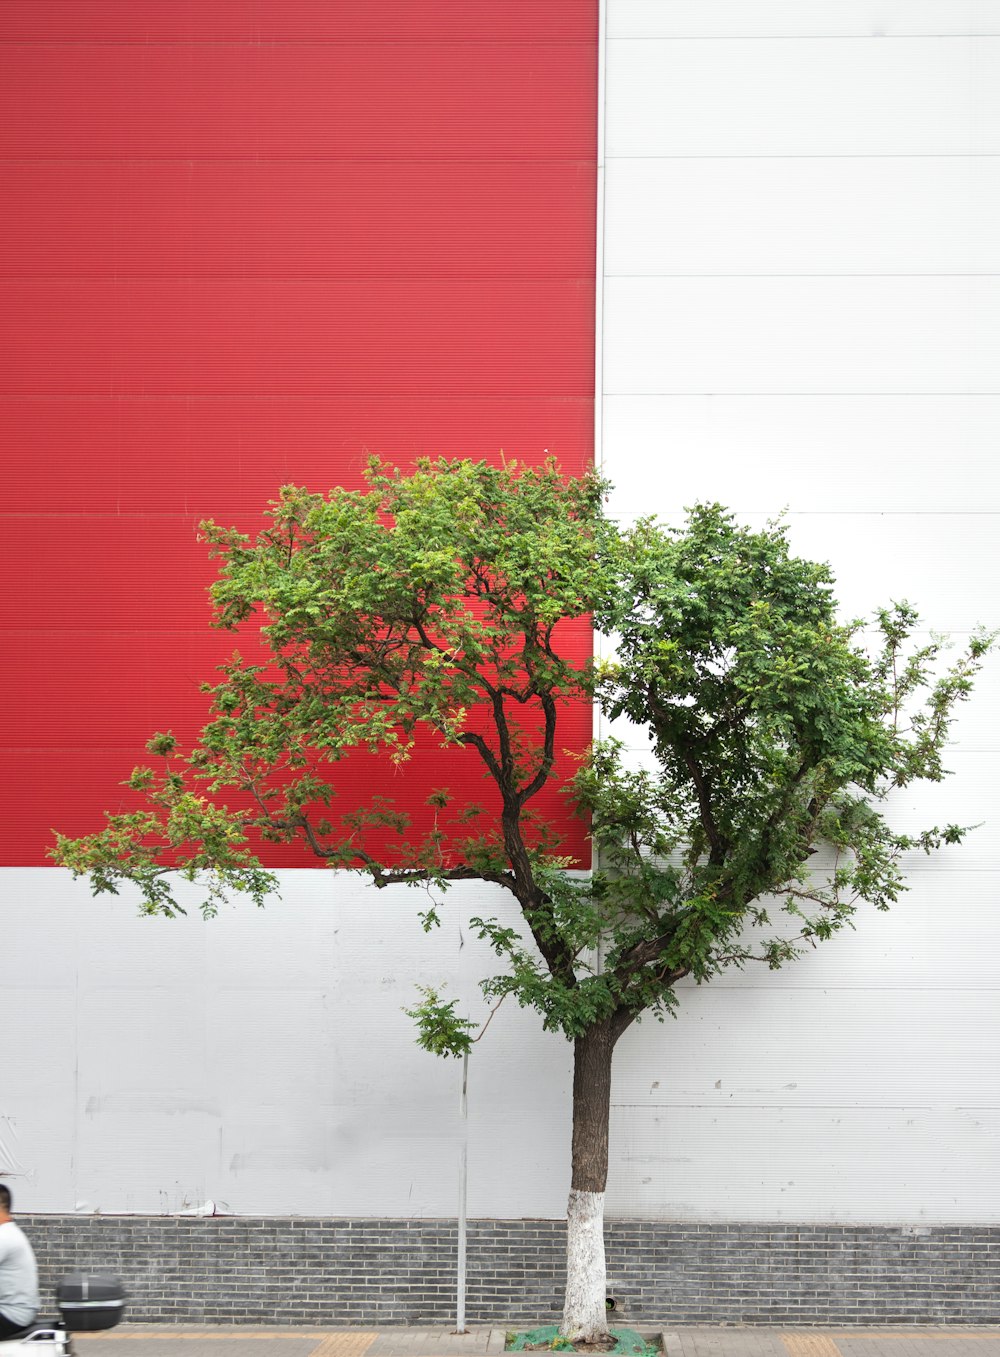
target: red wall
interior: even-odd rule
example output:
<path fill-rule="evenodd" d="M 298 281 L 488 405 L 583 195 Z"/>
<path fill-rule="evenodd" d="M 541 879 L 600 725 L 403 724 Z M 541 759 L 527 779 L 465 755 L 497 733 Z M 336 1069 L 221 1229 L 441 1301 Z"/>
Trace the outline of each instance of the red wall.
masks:
<path fill-rule="evenodd" d="M 205 591 L 212 570 L 194 535 L 199 516 L 249 525 L 280 483 L 356 485 L 371 450 L 405 463 L 420 453 L 539 459 L 546 449 L 575 471 L 592 458 L 594 226 L 597 0 L 6 0 L 0 10 L 0 435 L 5 482 L 0 613 L 4 650 L 0 863 L 43 864 L 52 826 L 71 834 L 99 828 L 102 810 L 126 804 L 119 786 L 154 728 L 192 734 L 206 715 L 198 684 L 228 652 L 232 640 L 209 630 Z M 428 782 L 482 786 L 469 760 L 440 772 L 416 768 L 420 803 Z M 590 731 L 587 712 L 573 713 L 564 743 L 579 746 Z M 398 779 L 386 774 L 383 790 L 408 795 Z M 308 864 L 306 857 L 282 851 L 272 861 Z"/>

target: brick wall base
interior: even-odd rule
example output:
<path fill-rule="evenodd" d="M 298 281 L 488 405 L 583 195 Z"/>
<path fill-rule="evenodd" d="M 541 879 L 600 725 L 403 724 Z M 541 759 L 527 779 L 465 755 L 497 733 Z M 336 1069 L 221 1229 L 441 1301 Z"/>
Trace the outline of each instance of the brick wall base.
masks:
<path fill-rule="evenodd" d="M 56 1278 L 71 1270 L 111 1271 L 123 1277 L 129 1296 L 128 1318 L 140 1321 L 370 1325 L 447 1323 L 455 1318 L 456 1224 L 423 1220 L 289 1218 L 66 1217 L 37 1215 L 20 1218 L 37 1251 L 46 1306 Z M 624 1320 L 641 1325 L 740 1323 L 777 1324 L 1000 1323 L 1000 1228 L 673 1224 L 615 1220 L 607 1223 L 609 1289 Z M 470 1323 L 524 1325 L 557 1319 L 563 1281 L 564 1223 L 544 1220 L 479 1220 L 469 1224 L 467 1314 Z"/>

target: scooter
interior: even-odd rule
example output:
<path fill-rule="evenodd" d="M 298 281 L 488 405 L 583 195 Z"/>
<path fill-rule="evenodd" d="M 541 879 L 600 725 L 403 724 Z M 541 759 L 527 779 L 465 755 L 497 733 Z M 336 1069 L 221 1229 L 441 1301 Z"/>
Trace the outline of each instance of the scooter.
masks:
<path fill-rule="evenodd" d="M 123 1319 L 125 1308 L 125 1293 L 121 1282 L 117 1277 L 73 1272 L 60 1280 L 56 1288 L 56 1302 L 59 1312 L 59 1319 L 39 1319 L 24 1329 L 0 1341 L 0 1357 L 74 1357 L 72 1332 L 91 1332 L 113 1328 Z"/>

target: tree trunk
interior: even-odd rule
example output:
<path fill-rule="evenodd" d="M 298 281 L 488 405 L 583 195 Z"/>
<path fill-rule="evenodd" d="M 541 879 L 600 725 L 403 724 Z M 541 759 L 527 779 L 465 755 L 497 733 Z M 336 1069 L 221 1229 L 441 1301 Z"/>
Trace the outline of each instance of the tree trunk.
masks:
<path fill-rule="evenodd" d="M 615 1041 L 629 1023 L 610 1019 L 595 1026 L 574 1042 L 573 1126 L 572 1137 L 572 1176 L 567 1215 L 567 1282 L 561 1335 L 573 1341 L 595 1342 L 607 1335 L 606 1274 L 603 1228 L 605 1187 L 607 1179 L 611 1068 Z"/>

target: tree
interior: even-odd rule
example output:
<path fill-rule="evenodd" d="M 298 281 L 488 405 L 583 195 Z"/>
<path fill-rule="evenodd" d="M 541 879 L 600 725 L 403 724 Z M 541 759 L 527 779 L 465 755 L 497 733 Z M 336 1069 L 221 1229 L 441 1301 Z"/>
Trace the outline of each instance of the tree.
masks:
<path fill-rule="evenodd" d="M 892 788 L 944 776 L 941 759 L 955 705 L 966 697 L 991 637 L 982 634 L 937 677 L 940 642 L 915 645 L 916 614 L 904 604 L 878 614 L 875 657 L 866 654 L 860 623 L 838 623 L 828 568 L 793 558 L 781 525 L 750 533 L 717 506 L 698 507 L 680 531 L 645 522 L 622 534 L 602 515 L 603 486 L 595 476 L 565 480 L 552 465 L 536 470 L 440 460 L 404 477 L 373 462 L 366 493 L 283 491 L 257 541 L 208 523 L 203 532 L 223 563 L 213 591 L 219 626 L 235 628 L 263 615 L 264 663 L 234 657 L 211 692 L 212 714 L 197 746 L 181 757 L 170 734 L 148 744 L 165 766 L 136 768 L 127 784 L 148 799 L 148 809 L 108 817 L 104 831 L 80 840 L 59 839 L 52 856 L 101 893 L 133 882 L 148 913 L 174 914 L 176 876 L 203 884 L 205 913 L 234 889 L 261 903 L 274 885 L 251 839 L 300 841 L 329 865 L 361 868 L 378 887 L 478 879 L 510 892 L 520 908 L 523 930 L 484 916 L 470 922 L 504 964 L 481 988 L 492 1001 L 511 995 L 574 1043 L 573 1132 L 564 1335 L 598 1343 L 607 1332 L 603 1235 L 612 1057 L 620 1036 L 647 1010 L 662 1019 L 675 1005 L 681 978 L 703 980 L 756 959 L 776 968 L 848 923 L 861 899 L 885 909 L 903 890 L 902 855 L 962 839 L 959 825 L 901 835 L 888 827 L 879 805 Z M 406 763 L 420 727 L 481 761 L 491 789 L 491 805 L 454 804 L 445 788 L 431 792 L 434 822 L 411 841 L 408 819 L 382 800 L 333 822 L 330 815 L 338 762 L 359 745 Z M 557 765 L 559 711 L 595 693 L 611 717 L 625 716 L 649 730 L 656 771 L 630 769 L 614 740 L 593 745 L 570 776 Z M 590 823 L 598 868 L 582 880 L 531 802 L 552 781 L 562 782 Z M 467 1053 L 476 1027 L 434 992 L 414 1008 L 422 1046 L 444 1056 Z M 566 658 L 565 623 L 589 615 L 616 640 L 616 657 L 595 670 Z M 828 868 L 815 865 L 822 844 L 833 849 Z M 420 917 L 432 928 L 443 905 L 434 904 Z"/>

